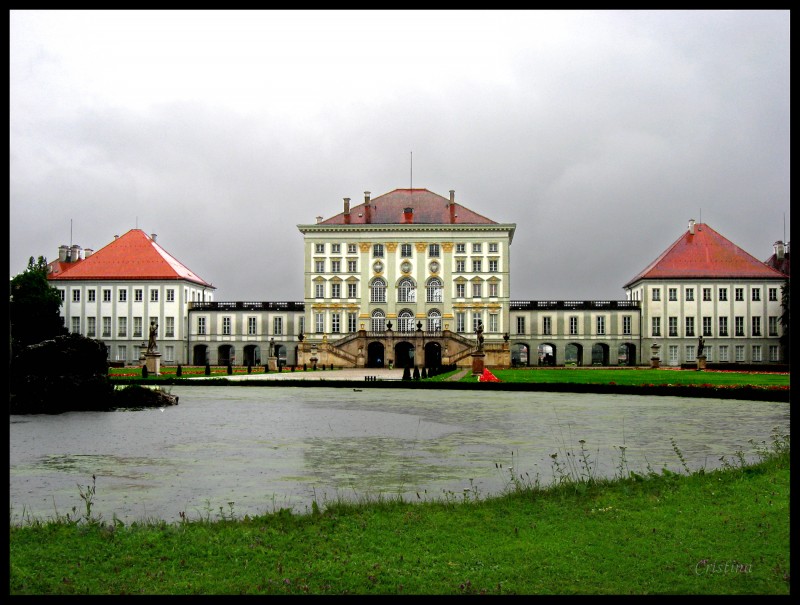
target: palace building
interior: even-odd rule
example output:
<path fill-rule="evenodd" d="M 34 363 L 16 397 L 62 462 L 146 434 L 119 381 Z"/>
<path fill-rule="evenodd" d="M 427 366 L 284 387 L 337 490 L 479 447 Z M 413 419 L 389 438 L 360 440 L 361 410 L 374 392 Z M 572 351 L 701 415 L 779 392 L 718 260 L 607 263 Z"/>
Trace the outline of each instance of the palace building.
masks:
<path fill-rule="evenodd" d="M 700 337 L 707 363 L 782 362 L 780 347 L 781 288 L 788 279 L 789 243 L 777 242 L 769 262 L 759 261 L 703 223 L 690 222 L 687 230 L 665 251 L 623 286 L 626 300 L 512 300 L 510 250 L 516 225 L 496 222 L 458 203 L 452 190 L 447 198 L 424 189 L 398 189 L 372 199 L 369 191 L 358 205 L 345 197 L 340 214 L 297 226 L 303 237 L 303 301 L 214 302 L 214 288 L 156 243 L 156 237 L 134 228 L 97 251 L 61 245 L 58 260 L 50 263 L 48 278 L 61 294 L 66 328 L 105 342 L 111 362 L 139 365 L 146 343 L 146 328 L 153 319 L 159 324 L 157 340 L 165 364 L 261 365 L 265 364 L 350 367 L 435 367 L 452 364 L 469 366 L 478 347 L 477 332 L 483 334 L 480 350 L 488 367 L 519 365 L 649 365 L 654 357 L 670 367 L 694 362 Z"/>

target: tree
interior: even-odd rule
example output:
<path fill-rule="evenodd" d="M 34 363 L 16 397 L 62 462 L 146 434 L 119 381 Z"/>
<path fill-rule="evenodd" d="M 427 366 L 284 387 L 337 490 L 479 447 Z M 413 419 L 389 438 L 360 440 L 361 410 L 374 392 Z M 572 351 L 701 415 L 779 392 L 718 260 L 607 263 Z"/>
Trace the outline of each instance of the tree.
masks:
<path fill-rule="evenodd" d="M 62 302 L 57 290 L 49 285 L 47 278 L 47 261 L 41 255 L 36 262 L 31 256 L 26 271 L 12 278 L 10 284 L 9 312 L 12 354 L 24 347 L 57 337 L 69 333 L 64 326 L 64 321 L 59 312 Z"/>
<path fill-rule="evenodd" d="M 782 313 L 780 318 L 780 322 L 782 326 L 782 333 L 780 340 L 783 350 L 783 359 L 785 363 L 790 364 L 791 341 L 790 332 L 790 282 L 788 278 L 782 288 L 782 297 L 781 301 Z"/>

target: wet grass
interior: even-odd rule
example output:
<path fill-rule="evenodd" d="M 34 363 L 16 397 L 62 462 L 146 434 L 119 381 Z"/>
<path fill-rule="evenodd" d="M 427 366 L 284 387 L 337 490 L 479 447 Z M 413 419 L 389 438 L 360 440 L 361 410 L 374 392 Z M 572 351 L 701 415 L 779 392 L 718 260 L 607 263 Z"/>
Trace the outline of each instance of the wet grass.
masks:
<path fill-rule="evenodd" d="M 397 498 L 314 503 L 305 515 L 283 509 L 264 516 L 236 518 L 234 507 L 172 524 L 154 521 L 124 525 L 116 519 L 106 522 L 92 516 L 93 484 L 80 489 L 85 508 L 45 523 L 30 518 L 25 525 L 10 527 L 10 594 L 57 594 L 314 594 L 359 595 L 418 594 L 749 594 L 790 594 L 789 514 L 790 460 L 789 436 L 774 434 L 771 443 L 751 443 L 759 462 L 746 465 L 744 453 L 722 462 L 720 470 L 687 469 L 676 441 L 671 444 L 686 473 L 647 470 L 639 475 L 628 470 L 623 448 L 614 480 L 595 477 L 593 462 L 582 441 L 567 463 L 552 455 L 553 481 L 545 486 L 512 465 L 495 469 L 508 480 L 502 496 L 483 498 L 475 489 L 445 494 L 436 501 L 405 502 Z"/>

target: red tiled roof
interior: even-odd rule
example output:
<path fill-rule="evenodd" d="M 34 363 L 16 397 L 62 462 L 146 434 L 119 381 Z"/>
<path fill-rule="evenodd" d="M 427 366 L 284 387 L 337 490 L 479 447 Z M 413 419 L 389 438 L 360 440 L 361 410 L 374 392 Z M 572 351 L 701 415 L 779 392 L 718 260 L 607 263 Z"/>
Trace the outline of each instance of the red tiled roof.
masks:
<path fill-rule="evenodd" d="M 370 200 L 368 211 L 366 202 L 350 207 L 349 224 L 401 224 L 411 222 L 417 224 L 496 224 L 497 223 L 455 202 L 451 218 L 450 200 L 423 188 L 419 189 L 398 189 Z M 344 211 L 318 224 L 333 225 L 347 224 Z M 405 208 L 411 208 L 410 221 L 406 219 Z"/>
<path fill-rule="evenodd" d="M 776 254 L 773 254 L 765 263 L 769 266 L 779 271 L 787 276 L 790 276 L 790 253 L 786 252 L 782 259 L 778 259 Z"/>
<path fill-rule="evenodd" d="M 186 280 L 203 286 L 214 287 L 198 276 L 172 256 L 140 229 L 132 229 L 85 259 L 74 262 L 64 263 L 57 261 L 51 264 L 52 270 L 48 275 L 48 280 Z"/>
<path fill-rule="evenodd" d="M 642 279 L 728 278 L 785 279 L 783 274 L 752 256 L 719 234 L 706 224 L 696 223 L 692 235 L 688 230 L 662 254 L 635 277 L 625 284 L 625 288 Z"/>

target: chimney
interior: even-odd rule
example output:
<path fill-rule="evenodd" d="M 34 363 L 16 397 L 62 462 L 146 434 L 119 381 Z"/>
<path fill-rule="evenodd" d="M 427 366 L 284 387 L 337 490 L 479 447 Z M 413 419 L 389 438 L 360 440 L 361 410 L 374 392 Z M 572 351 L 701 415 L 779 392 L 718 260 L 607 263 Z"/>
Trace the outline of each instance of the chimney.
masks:
<path fill-rule="evenodd" d="M 322 222 L 323 217 L 321 216 L 317 216 L 316 219 L 316 223 L 318 224 Z"/>
<path fill-rule="evenodd" d="M 119 237 L 119 235 L 114 235 L 114 240 L 116 241 Z"/>
<path fill-rule="evenodd" d="M 784 242 L 780 241 L 775 242 L 774 247 L 775 256 L 778 261 L 783 261 L 785 254 Z"/>
<path fill-rule="evenodd" d="M 449 215 L 449 219 L 451 224 L 455 223 L 455 217 L 456 219 L 455 210 L 455 191 L 450 189 Z"/>
<path fill-rule="evenodd" d="M 93 249 L 87 248 L 88 249 L 84 249 L 84 258 L 86 258 L 90 257 L 93 253 L 94 252 Z"/>
<path fill-rule="evenodd" d="M 72 262 L 76 262 L 80 260 L 80 246 L 76 244 L 71 246 L 71 256 L 70 261 Z"/>
<path fill-rule="evenodd" d="M 69 253 L 69 247 L 65 245 L 61 245 L 60 247 L 59 245 L 59 262 L 67 262 L 67 260 Z"/>
<path fill-rule="evenodd" d="M 690 218 L 688 226 L 688 231 L 690 235 L 694 235 L 695 233 L 695 220 Z"/>
<path fill-rule="evenodd" d="M 153 233 L 151 235 L 151 240 L 155 243 L 157 238 L 157 234 Z"/>
<path fill-rule="evenodd" d="M 350 224 L 351 217 L 350 216 L 350 198 L 344 198 L 344 223 L 346 224 Z"/>
<path fill-rule="evenodd" d="M 405 207 L 403 213 L 403 223 L 408 224 L 414 223 L 413 222 L 413 208 L 409 207 Z"/>
<path fill-rule="evenodd" d="M 372 219 L 371 212 L 372 208 L 370 202 L 370 194 L 369 190 L 364 192 L 365 198 L 365 223 L 370 224 Z"/>

